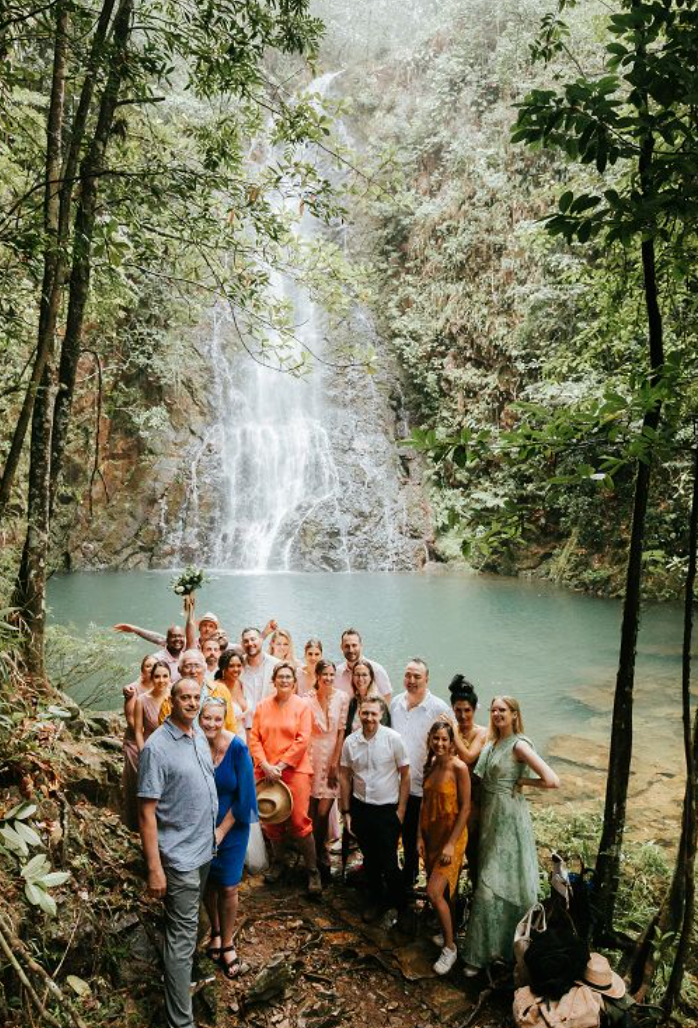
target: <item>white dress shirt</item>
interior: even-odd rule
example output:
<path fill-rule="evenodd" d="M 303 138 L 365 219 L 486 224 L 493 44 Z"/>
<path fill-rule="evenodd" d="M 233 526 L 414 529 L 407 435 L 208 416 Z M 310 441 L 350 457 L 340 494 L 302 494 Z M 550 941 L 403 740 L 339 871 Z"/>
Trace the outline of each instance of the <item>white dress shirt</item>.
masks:
<path fill-rule="evenodd" d="M 379 724 L 376 734 L 368 740 L 361 729 L 349 735 L 344 741 L 339 766 L 349 769 L 353 775 L 353 795 L 363 802 L 374 805 L 397 804 L 399 798 L 400 778 L 400 769 L 409 765 L 410 761 L 403 741 L 397 732 Z"/>
<path fill-rule="evenodd" d="M 452 720 L 453 716 L 448 704 L 427 690 L 425 697 L 420 703 L 408 710 L 408 693 L 404 692 L 392 701 L 390 710 L 392 727 L 398 732 L 404 741 L 411 765 L 411 795 L 421 797 L 423 793 L 423 770 L 427 754 L 427 736 L 430 728 L 439 717 L 446 713 Z"/>
<path fill-rule="evenodd" d="M 245 725 L 250 729 L 255 710 L 260 701 L 274 694 L 275 690 L 272 681 L 272 674 L 275 666 L 282 662 L 278 659 L 265 653 L 262 661 L 257 667 L 252 667 L 246 661 L 240 675 L 240 679 L 242 683 L 245 697 L 248 705 L 245 715 Z"/>
<path fill-rule="evenodd" d="M 392 689 L 390 679 L 386 670 L 381 664 L 370 658 L 361 656 L 361 660 L 370 663 L 374 671 L 375 679 L 375 683 L 382 697 L 385 698 L 390 696 Z M 354 694 L 352 686 L 352 669 L 348 666 L 346 660 L 337 665 L 334 682 L 335 688 L 338 688 L 353 698 Z"/>

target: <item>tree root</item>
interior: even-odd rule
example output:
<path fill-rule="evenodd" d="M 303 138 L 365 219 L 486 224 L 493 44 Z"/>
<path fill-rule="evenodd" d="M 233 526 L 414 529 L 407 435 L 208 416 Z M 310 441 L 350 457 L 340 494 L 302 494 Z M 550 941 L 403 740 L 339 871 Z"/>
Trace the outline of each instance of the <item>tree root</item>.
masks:
<path fill-rule="evenodd" d="M 63 992 L 45 968 L 34 959 L 25 945 L 14 933 L 3 917 L 0 922 L 0 947 L 7 957 L 35 1007 L 40 1017 L 55 1028 L 62 1028 L 61 1024 L 53 1015 L 49 1013 L 34 989 L 25 970 L 19 962 L 15 953 L 19 953 L 30 971 L 42 979 L 53 999 L 66 1011 L 76 1028 L 89 1028 L 86 1023 L 79 1014 L 70 1000 Z"/>
<path fill-rule="evenodd" d="M 48 1012 L 35 991 L 28 977 L 20 964 L 1 929 L 0 930 L 0 946 L 16 973 L 29 998 L 34 1005 L 40 1017 L 55 1028 L 62 1028 L 60 1022 Z"/>

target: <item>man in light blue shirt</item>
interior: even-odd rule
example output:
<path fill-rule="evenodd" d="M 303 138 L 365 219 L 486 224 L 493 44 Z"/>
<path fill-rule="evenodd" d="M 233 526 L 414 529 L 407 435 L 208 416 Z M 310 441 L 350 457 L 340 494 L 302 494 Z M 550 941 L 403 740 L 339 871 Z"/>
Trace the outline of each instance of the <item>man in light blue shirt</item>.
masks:
<path fill-rule="evenodd" d="M 171 686 L 172 713 L 147 741 L 140 757 L 138 785 L 140 833 L 148 872 L 148 887 L 150 894 L 165 901 L 165 938 L 163 952 L 167 1028 L 194 1028 L 190 990 L 191 973 L 198 929 L 199 906 L 215 847 L 215 831 L 218 803 L 210 748 L 196 721 L 199 711 L 201 687 L 195 679 L 183 678 Z"/>

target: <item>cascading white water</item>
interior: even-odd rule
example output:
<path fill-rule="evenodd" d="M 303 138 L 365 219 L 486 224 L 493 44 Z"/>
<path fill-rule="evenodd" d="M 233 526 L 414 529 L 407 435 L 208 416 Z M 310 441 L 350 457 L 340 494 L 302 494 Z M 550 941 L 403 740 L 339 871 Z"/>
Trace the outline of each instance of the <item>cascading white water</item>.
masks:
<path fill-rule="evenodd" d="M 207 346 L 213 372 L 210 395 L 212 422 L 190 458 L 186 495 L 172 547 L 178 564 L 192 561 L 244 571 L 375 568 L 412 567 L 419 562 L 420 543 L 410 525 L 385 402 L 361 370 L 345 373 L 333 368 L 325 340 L 327 316 L 302 287 L 289 277 L 276 272 L 270 278 L 270 299 L 285 302 L 292 313 L 298 357 L 306 349 L 322 359 L 314 363 L 312 373 L 300 379 L 257 363 L 236 347 L 236 328 L 223 301 L 213 309 Z M 300 217 L 296 229 L 301 241 L 310 242 L 319 226 L 307 212 Z M 307 89 L 313 94 L 324 96 L 336 72 L 317 78 Z"/>

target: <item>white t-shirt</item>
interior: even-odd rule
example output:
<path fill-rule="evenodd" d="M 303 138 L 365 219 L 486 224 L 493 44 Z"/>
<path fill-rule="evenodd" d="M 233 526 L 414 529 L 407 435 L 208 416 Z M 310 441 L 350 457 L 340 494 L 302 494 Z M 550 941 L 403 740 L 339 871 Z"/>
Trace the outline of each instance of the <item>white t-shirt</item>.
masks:
<path fill-rule="evenodd" d="M 248 705 L 245 717 L 246 727 L 251 727 L 254 713 L 259 702 L 274 693 L 274 688 L 272 682 L 272 675 L 274 667 L 282 661 L 265 653 L 262 662 L 254 668 L 245 662 L 240 675 L 246 701 Z"/>
<path fill-rule="evenodd" d="M 410 762 L 404 743 L 398 733 L 387 727 L 379 725 L 376 734 L 368 740 L 361 729 L 351 734 L 344 741 L 339 765 L 353 772 L 353 795 L 363 802 L 374 805 L 397 804 L 399 798 L 400 776 L 399 772 L 402 767 L 409 766 Z"/>
<path fill-rule="evenodd" d="M 428 690 L 422 702 L 408 710 L 408 694 L 404 692 L 392 701 L 390 710 L 392 727 L 399 733 L 403 740 L 410 760 L 411 770 L 411 795 L 421 797 L 423 793 L 423 770 L 427 754 L 427 736 L 430 728 L 439 717 L 446 713 L 452 719 L 452 711 L 446 703 Z"/>

